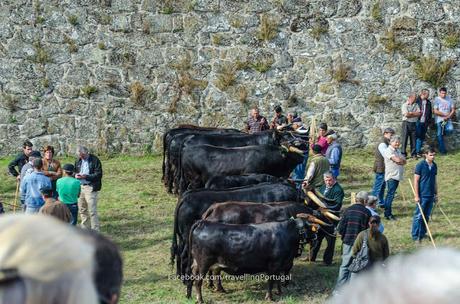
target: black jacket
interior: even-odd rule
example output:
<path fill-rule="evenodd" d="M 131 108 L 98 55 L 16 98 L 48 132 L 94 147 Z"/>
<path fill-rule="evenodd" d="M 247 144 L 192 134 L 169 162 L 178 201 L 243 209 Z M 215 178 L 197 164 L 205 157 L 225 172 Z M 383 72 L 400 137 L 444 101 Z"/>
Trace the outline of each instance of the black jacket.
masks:
<path fill-rule="evenodd" d="M 426 115 L 425 125 L 430 126 L 433 119 L 432 109 L 432 105 L 430 101 L 430 100 L 427 99 L 425 115 Z M 422 114 L 422 101 L 420 97 L 421 96 L 417 97 L 416 102 L 419 106 L 419 107 Z M 420 118 L 419 119 L 420 121 Z"/>
<path fill-rule="evenodd" d="M 20 175 L 21 170 L 24 165 L 29 161 L 27 156 L 23 153 L 21 153 L 17 155 L 15 159 L 10 162 L 8 166 L 9 174 L 10 174 L 16 177 L 16 176 Z M 18 168 L 19 172 L 15 170 L 16 165 Z"/>
<path fill-rule="evenodd" d="M 103 174 L 102 167 L 100 160 L 94 155 L 93 154 L 89 154 L 88 160 L 89 164 L 89 174 L 86 179 L 86 180 L 90 182 L 90 184 L 93 188 L 93 191 L 100 191 L 102 186 L 102 178 Z M 75 163 L 75 172 L 79 173 L 80 172 L 82 160 L 78 159 Z"/>

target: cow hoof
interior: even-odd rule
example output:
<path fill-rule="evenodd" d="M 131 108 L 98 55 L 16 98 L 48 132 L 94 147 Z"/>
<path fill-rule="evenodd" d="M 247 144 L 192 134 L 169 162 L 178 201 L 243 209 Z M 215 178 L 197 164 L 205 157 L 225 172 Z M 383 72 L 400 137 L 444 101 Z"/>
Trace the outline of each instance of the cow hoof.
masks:
<path fill-rule="evenodd" d="M 267 294 L 265 297 L 265 300 L 270 301 L 274 301 L 271 295 Z"/>
<path fill-rule="evenodd" d="M 275 291 L 275 294 L 279 296 L 282 295 L 282 291 Z"/>

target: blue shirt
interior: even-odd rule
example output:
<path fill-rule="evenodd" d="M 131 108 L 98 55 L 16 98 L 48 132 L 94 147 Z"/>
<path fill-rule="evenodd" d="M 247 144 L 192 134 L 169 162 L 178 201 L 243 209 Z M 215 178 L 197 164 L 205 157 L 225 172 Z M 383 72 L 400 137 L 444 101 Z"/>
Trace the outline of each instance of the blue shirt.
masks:
<path fill-rule="evenodd" d="M 45 188 L 52 188 L 51 181 L 48 177 L 43 174 L 43 172 L 37 172 L 35 171 L 25 177 L 22 185 L 21 192 L 25 197 L 25 202 L 26 206 L 35 207 L 41 207 L 45 203 L 43 199 L 41 194 L 40 189 Z"/>
<path fill-rule="evenodd" d="M 426 160 L 422 160 L 416 165 L 415 170 L 415 174 L 420 176 L 419 185 L 419 197 L 433 197 L 435 194 L 435 190 L 437 170 L 437 166 L 433 161 L 431 169 Z"/>

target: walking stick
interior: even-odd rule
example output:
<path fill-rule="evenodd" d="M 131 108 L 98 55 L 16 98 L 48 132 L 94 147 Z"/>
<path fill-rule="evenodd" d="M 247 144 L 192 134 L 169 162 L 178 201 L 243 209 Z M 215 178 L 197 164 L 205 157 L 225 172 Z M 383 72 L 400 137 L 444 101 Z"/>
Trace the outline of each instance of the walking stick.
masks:
<path fill-rule="evenodd" d="M 13 205 L 13 213 L 15 213 L 16 209 L 17 202 L 18 198 L 19 190 L 20 181 L 18 179 L 17 182 L 16 188 L 15 197 Z"/>
<path fill-rule="evenodd" d="M 435 205 L 435 206 L 438 205 L 440 206 L 438 208 L 444 216 L 448 222 L 452 227 L 453 228 L 458 231 L 460 231 L 458 227 L 453 224 L 452 222 L 443 210 L 439 204 L 441 203 L 439 203 L 439 199 L 438 197 L 438 201 Z M 434 211 L 434 208 L 433 209 Z"/>
<path fill-rule="evenodd" d="M 429 235 L 431 241 L 434 248 L 436 249 L 436 245 L 435 244 L 430 230 L 426 219 L 420 204 L 421 203 L 417 202 L 417 205 L 419 209 L 422 216 L 422 218 L 427 228 L 427 231 Z M 410 179 L 408 179 L 409 181 L 409 183 L 413 192 L 414 196 L 416 195 L 415 190 Z"/>

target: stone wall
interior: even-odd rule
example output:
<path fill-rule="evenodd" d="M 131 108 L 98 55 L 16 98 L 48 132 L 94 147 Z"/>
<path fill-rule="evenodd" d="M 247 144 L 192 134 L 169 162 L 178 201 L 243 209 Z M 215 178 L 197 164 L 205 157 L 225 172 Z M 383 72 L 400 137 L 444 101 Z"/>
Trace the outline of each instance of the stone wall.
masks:
<path fill-rule="evenodd" d="M 434 94 L 437 85 L 446 85 L 454 99 L 460 90 L 460 68 L 456 65 L 459 55 L 460 1 L 412 1 L 400 0 L 370 1 L 348 0 L 102 0 L 0 0 L 0 156 L 18 151 L 23 140 L 29 138 L 37 145 L 51 144 L 64 153 L 72 152 L 76 144 L 84 144 L 100 152 L 141 152 L 160 151 L 162 133 L 178 123 L 241 128 L 251 106 L 258 105 L 266 116 L 271 117 L 274 104 L 281 104 L 285 110 L 297 110 L 306 120 L 314 116 L 340 132 L 342 143 L 349 147 L 361 147 L 370 144 L 384 126 L 400 127 L 400 106 L 410 91 L 428 87 Z M 447 76 L 445 81 L 429 74 L 428 68 L 439 65 L 435 60 L 442 60 L 446 66 Z M 422 70 L 417 75 L 416 66 Z"/>

